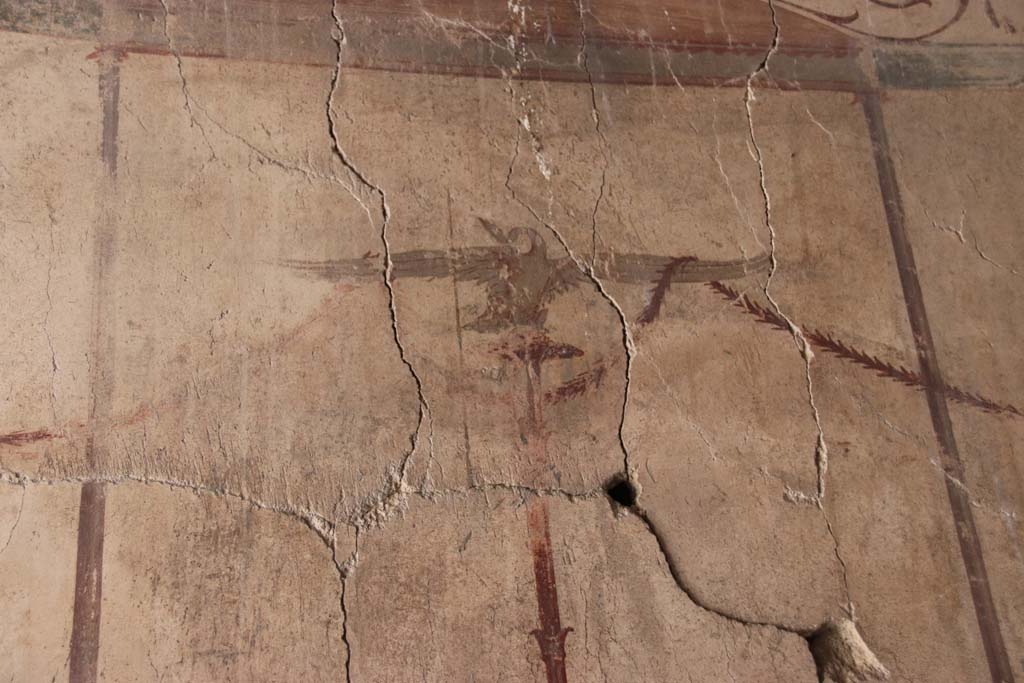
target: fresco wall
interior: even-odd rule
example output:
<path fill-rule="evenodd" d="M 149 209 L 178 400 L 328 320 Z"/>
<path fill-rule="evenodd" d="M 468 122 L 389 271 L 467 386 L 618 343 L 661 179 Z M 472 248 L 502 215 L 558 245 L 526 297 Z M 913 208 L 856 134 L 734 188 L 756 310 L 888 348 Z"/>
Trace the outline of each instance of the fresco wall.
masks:
<path fill-rule="evenodd" d="M 387 1 L 367 2 L 0 0 L 0 271 L 3 385 L 0 404 L 0 676 L 6 680 L 693 681 L 1012 681 L 1024 677 L 1024 462 L 1024 368 L 1017 348 L 1024 312 L 1014 293 L 1022 275 L 1024 7 L 1008 0 Z"/>

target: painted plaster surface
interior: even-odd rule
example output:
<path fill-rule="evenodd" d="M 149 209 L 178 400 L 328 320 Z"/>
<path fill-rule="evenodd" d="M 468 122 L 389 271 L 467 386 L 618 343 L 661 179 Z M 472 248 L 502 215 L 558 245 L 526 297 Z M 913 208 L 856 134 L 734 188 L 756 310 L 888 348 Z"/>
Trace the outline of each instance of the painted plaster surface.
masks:
<path fill-rule="evenodd" d="M 0 679 L 14 681 L 805 681 L 1010 682 L 1024 677 L 1024 502 L 1021 265 L 1023 10 L 1007 0 L 787 0 L 524 2 L 255 2 L 0 0 L 0 470 Z"/>

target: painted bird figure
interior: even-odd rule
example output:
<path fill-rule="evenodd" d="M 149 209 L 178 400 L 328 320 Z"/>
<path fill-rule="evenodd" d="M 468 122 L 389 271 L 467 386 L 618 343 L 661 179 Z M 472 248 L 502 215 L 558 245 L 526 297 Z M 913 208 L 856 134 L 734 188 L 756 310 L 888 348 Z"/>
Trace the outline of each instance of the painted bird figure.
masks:
<path fill-rule="evenodd" d="M 570 256 L 549 257 L 546 242 L 535 229 L 517 226 L 504 231 L 488 219 L 478 218 L 480 225 L 497 244 L 488 246 L 466 247 L 449 250 L 416 250 L 392 254 L 392 278 L 453 278 L 457 281 L 479 283 L 487 289 L 487 307 L 483 314 L 463 327 L 481 332 L 495 332 L 521 326 L 540 328 L 544 325 L 548 306 L 555 297 L 579 286 L 593 284 L 589 274 Z M 714 261 L 652 255 L 599 252 L 592 268 L 596 279 L 659 286 L 661 298 L 671 283 L 724 281 L 767 270 L 771 260 L 768 254 L 736 260 Z M 279 264 L 313 277 L 334 281 L 352 278 L 381 277 L 380 255 L 366 254 L 362 259 L 284 260 Z M 656 290 L 651 297 L 660 296 Z"/>

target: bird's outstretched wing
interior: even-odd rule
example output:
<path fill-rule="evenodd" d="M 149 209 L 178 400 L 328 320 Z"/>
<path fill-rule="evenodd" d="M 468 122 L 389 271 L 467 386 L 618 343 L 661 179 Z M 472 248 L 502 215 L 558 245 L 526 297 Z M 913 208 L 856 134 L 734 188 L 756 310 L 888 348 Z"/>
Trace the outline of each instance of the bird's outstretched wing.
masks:
<path fill-rule="evenodd" d="M 628 283 L 647 284 L 651 286 L 647 304 L 636 321 L 642 325 L 650 324 L 657 318 L 668 291 L 673 283 L 684 282 L 717 282 L 739 278 L 755 273 L 767 271 L 770 266 L 771 258 L 769 254 L 762 254 L 752 258 L 718 261 L 704 261 L 691 257 L 667 257 L 650 255 L 606 253 L 597 255 L 591 274 L 599 280 L 609 280 Z M 590 279 L 591 273 L 584 270 L 590 268 L 570 258 L 561 258 L 555 265 L 546 295 L 546 300 Z"/>
<path fill-rule="evenodd" d="M 501 279 L 504 271 L 515 263 L 516 253 L 511 246 L 497 246 L 461 248 L 453 251 L 427 250 L 417 250 L 392 254 L 392 278 L 416 277 L 425 278 L 453 277 L 458 280 L 479 282 L 491 286 Z M 380 254 L 369 253 L 360 258 L 350 259 L 310 260 L 296 259 L 278 260 L 278 264 L 314 278 L 335 281 L 355 278 L 382 277 L 385 269 L 384 259 Z"/>
<path fill-rule="evenodd" d="M 726 281 L 769 271 L 771 256 L 766 252 L 753 257 L 730 260 L 703 260 L 690 257 L 672 257 L 642 254 L 609 253 L 599 253 L 593 267 L 593 273 L 598 279 L 629 283 L 655 284 L 665 281 L 672 283 Z M 585 271 L 589 264 L 580 265 L 572 259 L 565 257 L 556 260 L 554 274 L 558 281 L 558 292 L 589 280 L 589 276 Z"/>
<path fill-rule="evenodd" d="M 594 267 L 595 276 L 615 281 L 631 283 L 657 283 L 665 279 L 669 282 L 706 282 L 730 280 L 769 270 L 771 259 L 770 254 L 764 253 L 752 257 L 732 260 L 705 260 L 688 257 L 670 257 L 641 254 L 606 253 L 598 255 Z"/>
<path fill-rule="evenodd" d="M 668 257 L 655 255 L 603 253 L 598 255 L 593 268 L 593 275 L 598 279 L 629 283 L 639 283 L 666 287 L 672 283 L 683 282 L 706 282 L 730 280 L 761 272 L 766 272 L 770 265 L 770 255 L 766 253 L 750 258 L 730 260 L 701 260 L 690 257 Z M 563 257 L 555 261 L 548 294 L 552 296 L 590 281 L 590 276 L 586 271 L 590 264 L 581 264 L 571 258 Z"/>

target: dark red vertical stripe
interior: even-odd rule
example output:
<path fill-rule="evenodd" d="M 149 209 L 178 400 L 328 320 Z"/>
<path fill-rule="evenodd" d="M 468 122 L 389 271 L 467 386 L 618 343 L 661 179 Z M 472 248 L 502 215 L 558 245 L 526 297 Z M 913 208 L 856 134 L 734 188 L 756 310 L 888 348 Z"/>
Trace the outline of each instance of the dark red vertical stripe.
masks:
<path fill-rule="evenodd" d="M 909 319 L 915 342 L 924 388 L 944 470 L 949 476 L 945 477 L 946 489 L 991 678 L 994 683 L 1012 683 L 1014 679 L 995 608 L 981 546 L 970 502 L 965 491 L 953 481 L 964 481 L 964 470 L 949 415 L 944 382 L 939 366 L 911 244 L 905 226 L 904 212 L 886 131 L 879 94 L 872 92 L 863 95 L 862 102 L 872 143 L 879 183 Z"/>
<path fill-rule="evenodd" d="M 551 546 L 549 516 L 546 501 L 540 497 L 532 499 L 527 508 L 527 523 L 530 546 L 533 563 L 540 628 L 532 632 L 538 643 L 546 671 L 548 683 L 567 683 L 566 665 L 565 640 L 572 628 L 562 628 L 558 602 L 557 585 Z M 541 388 L 541 369 L 543 353 L 538 352 L 537 357 L 530 359 L 529 341 L 522 341 L 521 359 L 526 376 L 526 396 L 528 407 L 526 438 L 531 454 L 531 462 L 536 465 L 546 464 L 548 460 L 546 437 L 543 426 L 543 392 Z"/>
<path fill-rule="evenodd" d="M 528 525 L 533 562 L 538 609 L 541 627 L 532 632 L 539 644 L 549 683 L 566 683 L 567 679 L 565 659 L 565 641 L 568 634 L 572 629 L 561 627 L 555 572 L 551 547 L 548 512 L 545 500 L 536 497 L 528 506 Z"/>
<path fill-rule="evenodd" d="M 101 482 L 87 482 L 82 487 L 79 512 L 75 590 L 69 662 L 69 683 L 94 683 L 97 679 L 102 597 L 102 578 L 105 513 L 105 485 Z M 93 398 L 90 406 L 86 452 L 86 463 L 90 472 L 95 471 L 99 460 L 97 448 L 97 417 L 109 412 L 110 385 L 109 368 L 109 339 L 104 302 L 111 258 L 114 228 L 111 213 L 105 212 L 98 227 L 94 247 L 94 317 L 91 355 L 93 359 L 90 380 Z M 113 191 L 117 168 L 117 148 L 120 75 L 117 53 L 103 50 L 100 55 L 99 95 L 102 107 L 102 134 L 100 142 L 101 157 L 106 171 L 107 183 L 101 183 L 101 192 Z"/>
<path fill-rule="evenodd" d="M 102 594 L 102 568 L 105 510 L 105 485 L 98 482 L 88 482 L 82 486 L 79 515 L 75 595 L 69 665 L 69 679 L 71 683 L 93 683 L 97 678 L 100 613 Z"/>

